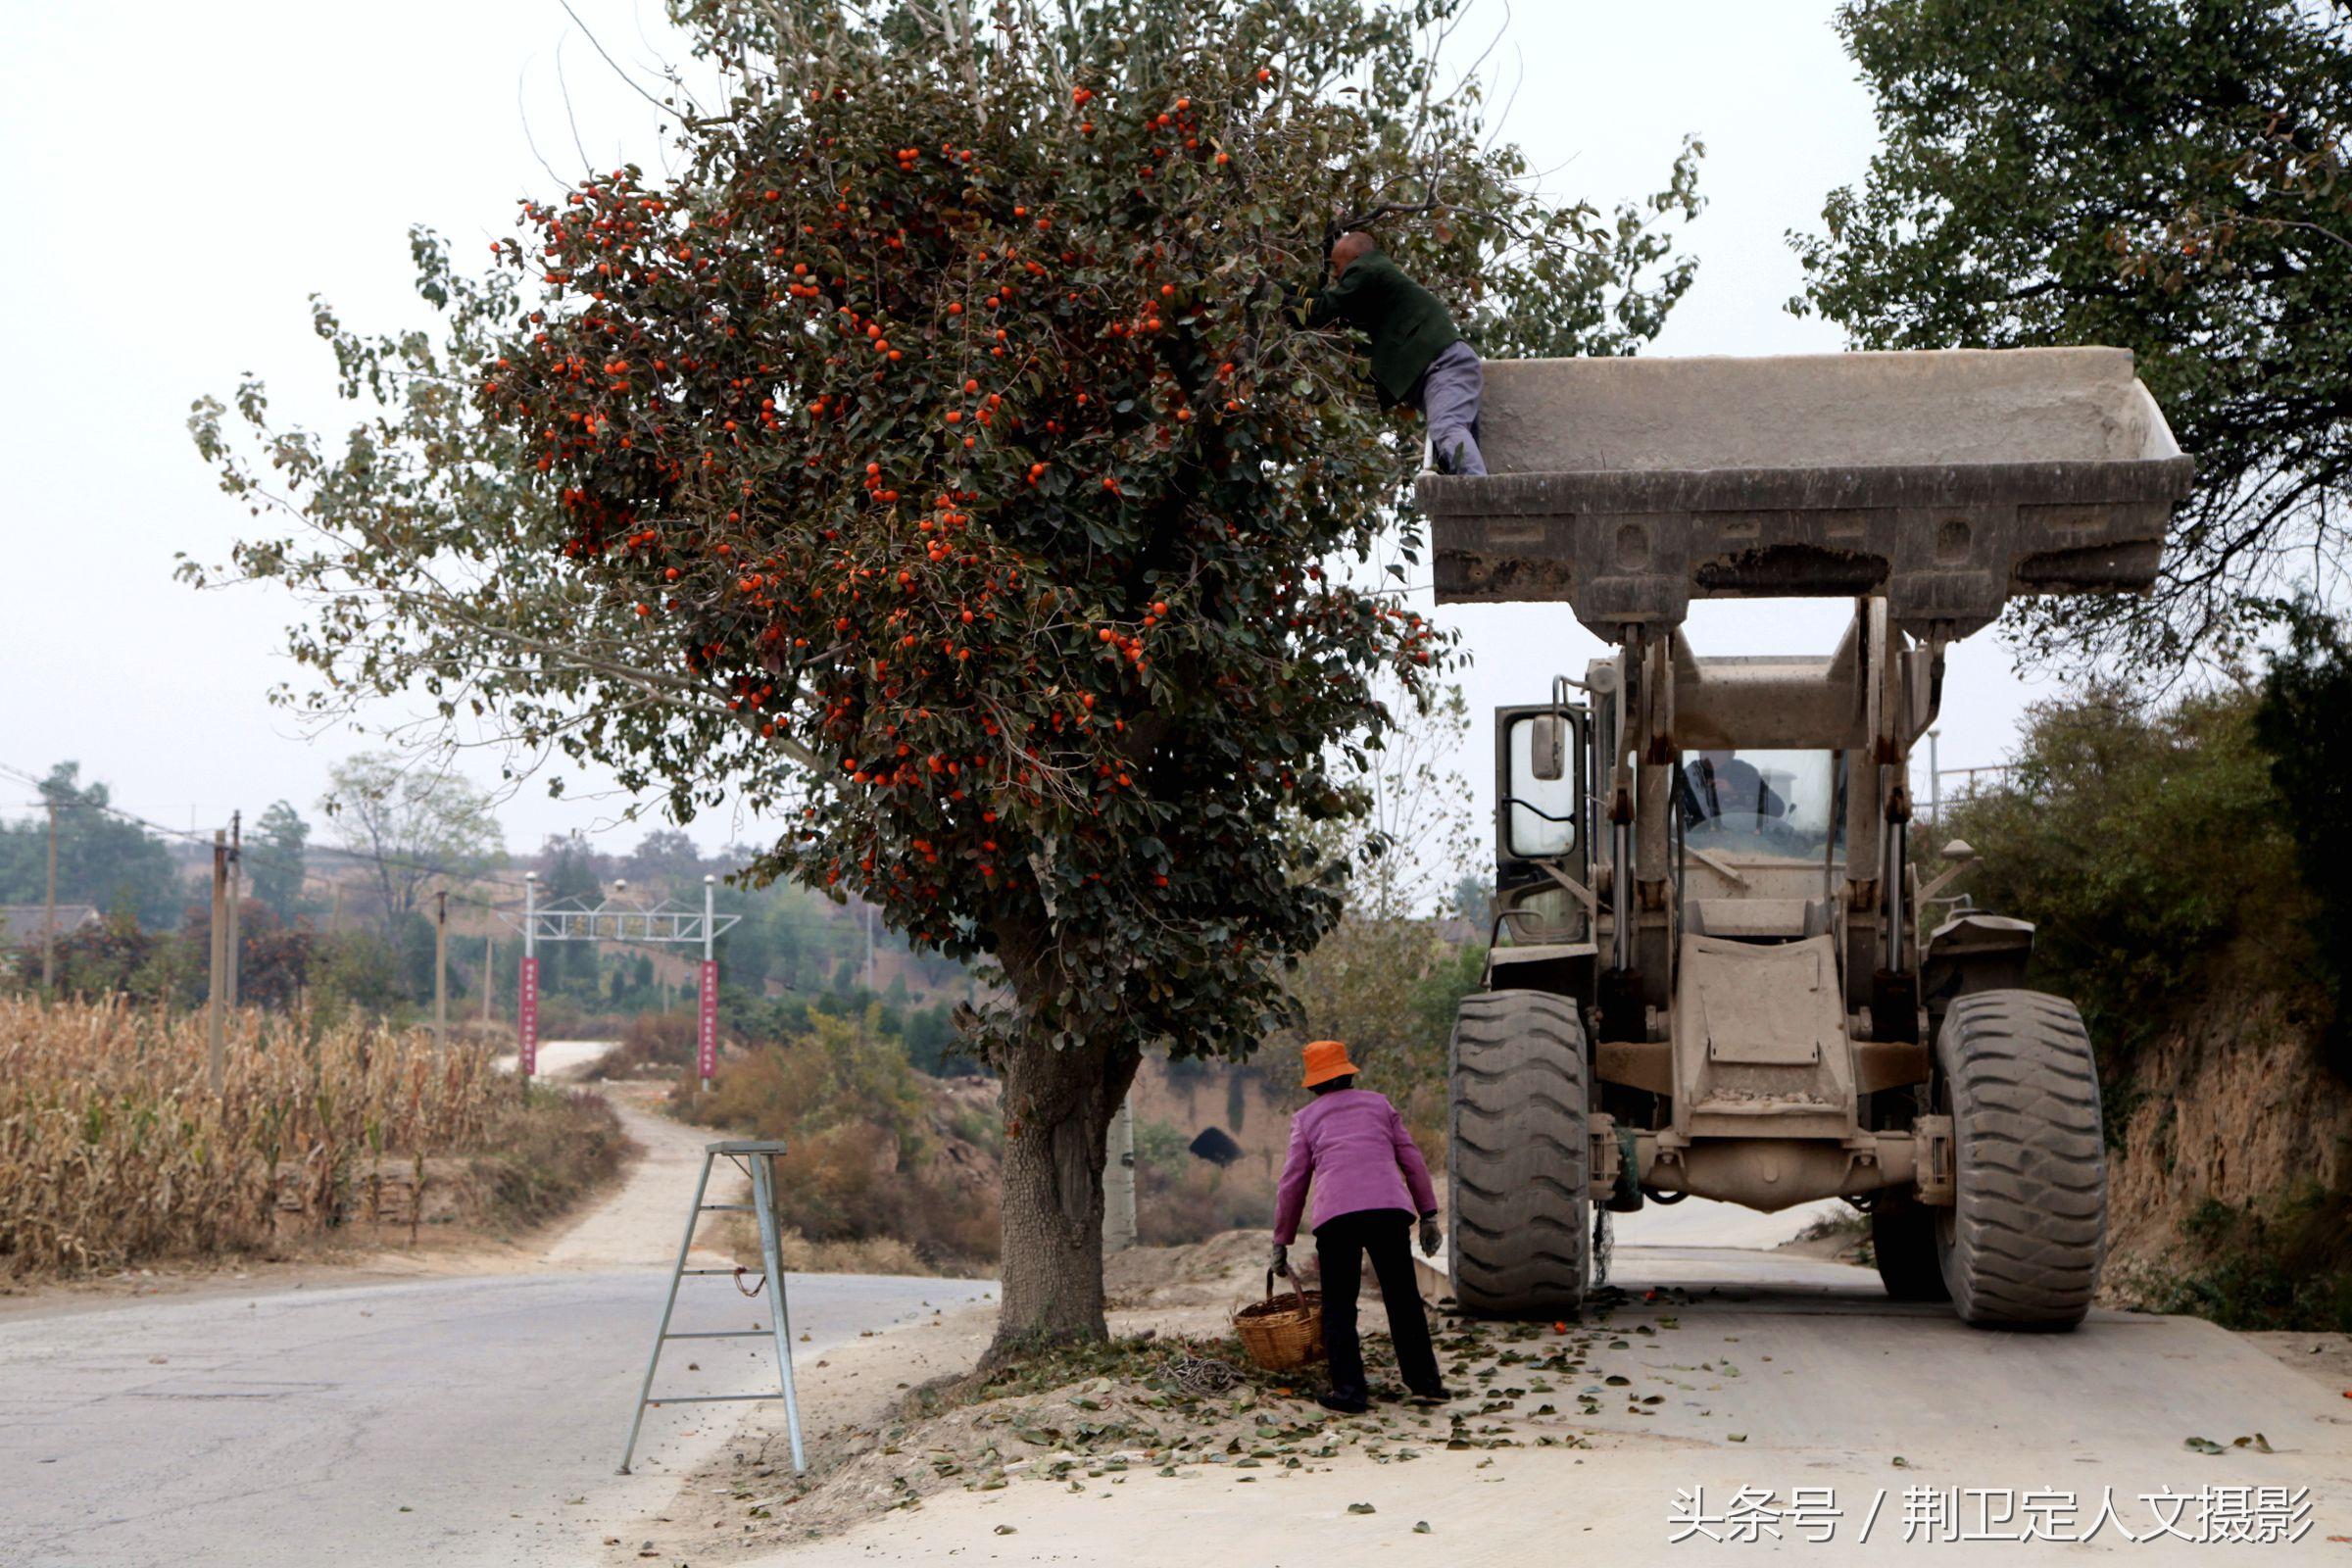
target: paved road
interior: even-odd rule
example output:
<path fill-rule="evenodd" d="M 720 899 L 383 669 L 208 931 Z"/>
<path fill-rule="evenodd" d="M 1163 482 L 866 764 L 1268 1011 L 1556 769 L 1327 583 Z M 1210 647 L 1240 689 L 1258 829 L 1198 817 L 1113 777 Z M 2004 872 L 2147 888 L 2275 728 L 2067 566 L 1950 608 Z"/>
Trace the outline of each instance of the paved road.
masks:
<path fill-rule="evenodd" d="M 614 1100 L 643 1152 L 625 1185 L 517 1271 L 344 1287 L 269 1288 L 95 1310 L 67 1298 L 51 1312 L 0 1320 L 0 1564 L 8 1568 L 190 1568 L 396 1564 L 569 1565 L 598 1559 L 601 1541 L 662 1507 L 684 1470 L 734 1431 L 743 1403 L 650 1410 L 631 1478 L 613 1474 L 707 1135 Z M 790 1281 L 796 1357 L 813 1361 L 833 1343 L 994 1294 L 990 1282 L 801 1274 Z M 737 1393 L 776 1387 L 765 1340 L 672 1346 L 656 1392 Z M 746 1328 L 764 1323 L 765 1298 L 748 1302 L 724 1277 L 686 1280 L 675 1329 Z M 740 1196 L 722 1166 L 711 1199 Z"/>
<path fill-rule="evenodd" d="M 1816 1219 L 1844 1217 L 1854 1212 L 1837 1198 L 1801 1204 L 1774 1213 L 1762 1213 L 1731 1203 L 1690 1197 L 1674 1204 L 1649 1203 L 1634 1214 L 1612 1216 L 1616 1247 L 1631 1249 L 1679 1248 L 1729 1248 L 1769 1250 L 1802 1234 Z"/>
<path fill-rule="evenodd" d="M 662 1504 L 692 1450 L 724 1439 L 741 1405 L 684 1406 L 650 1412 L 634 1478 L 612 1474 L 665 1277 L 656 1270 L 459 1279 L 136 1305 L 0 1322 L 0 1559 L 13 1567 L 85 1565 L 556 1564 L 594 1560 L 599 1540 Z M 802 1275 L 791 1282 L 796 1353 L 807 1358 L 858 1332 L 974 1298 L 989 1286 L 937 1280 Z M 747 1340 L 678 1357 L 672 1390 L 747 1392 L 774 1376 Z M 706 1279 L 690 1327 L 748 1327 L 758 1320 L 725 1279 Z"/>
<path fill-rule="evenodd" d="M 1204 1466 L 1168 1480 L 1141 1468 L 1078 1495 L 1048 1484 L 938 1495 L 833 1540 L 779 1551 L 744 1568 L 990 1562 L 1180 1568 L 1280 1561 L 1284 1568 L 1489 1565 L 1707 1559 L 1726 1551 L 1849 1563 L 1908 1549 L 1953 1565 L 2082 1557 L 2123 1562 L 2352 1562 L 2352 1408 L 2334 1388 L 2286 1368 L 2240 1338 L 2200 1320 L 2100 1312 L 2071 1335 L 2014 1335 L 1970 1330 L 1939 1307 L 1889 1302 L 1871 1272 L 1805 1256 L 1707 1244 L 1643 1247 L 1619 1241 L 1615 1277 L 1633 1296 L 1606 1318 L 1623 1336 L 1594 1365 L 1661 1403 L 1564 1420 L 1594 1446 L 1450 1451 L 1431 1444 L 1401 1472 L 1346 1453 L 1325 1466 L 1235 1473 Z M 2143 1501 L 2230 1488 L 2308 1489 L 2308 1528 L 2298 1544 L 2237 1548 L 2157 1537 L 2161 1513 L 2195 1529 L 2198 1503 Z M 1772 1493 L 1786 1506 L 1798 1487 L 1833 1490 L 1839 1516 L 1826 1544 L 1786 1523 L 1748 1545 L 1717 1545 L 1696 1535 L 1671 1546 L 1679 1494 L 1704 1489 L 1704 1512 L 1720 1515 L 1741 1487 Z M 2049 1528 L 2067 1544 L 1949 1540 L 1919 1511 L 1949 1505 L 1971 1530 L 2034 1490 L 2081 1498 L 2081 1513 Z M 2080 1544 L 2110 1492 L 2134 1544 L 2110 1524 Z M 1706 1236 L 1702 1209 L 1664 1229 Z M 2190 1436 L 2222 1444 L 2220 1455 L 2189 1449 Z M 2260 1432 L 2275 1452 L 2234 1446 Z M 1991 1528 L 2013 1537 L 2030 1511 Z"/>

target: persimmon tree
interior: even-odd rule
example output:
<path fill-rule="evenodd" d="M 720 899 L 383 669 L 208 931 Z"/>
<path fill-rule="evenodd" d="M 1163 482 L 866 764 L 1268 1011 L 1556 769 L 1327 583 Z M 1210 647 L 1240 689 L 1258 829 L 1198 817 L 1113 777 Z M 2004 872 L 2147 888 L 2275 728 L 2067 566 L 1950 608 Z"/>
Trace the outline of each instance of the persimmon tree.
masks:
<path fill-rule="evenodd" d="M 1543 199 L 1516 150 L 1487 137 L 1475 80 L 1444 85 L 1436 59 L 1459 0 L 1069 0 L 1046 23 L 1026 5 L 783 3 L 674 8 L 728 88 L 723 104 L 678 109 L 671 172 L 619 168 L 525 202 L 487 277 L 465 275 L 428 235 L 416 255 L 446 332 L 367 339 L 319 311 L 352 396 L 379 410 L 342 448 L 271 427 L 261 388 L 196 411 L 197 440 L 256 514 L 296 513 L 304 530 L 239 546 L 232 574 L 281 579 L 315 605 L 292 648 L 321 678 L 285 698 L 322 717 L 399 691 L 426 693 L 433 722 L 554 749 L 665 797 L 678 821 L 728 796 L 783 824 L 751 872 L 861 895 L 915 945 L 993 965 L 1005 1000 L 968 1021 L 1004 1090 L 1004 1295 L 998 1346 L 1103 1333 L 1100 1245 L 1104 1130 L 1147 1047 L 1239 1058 L 1293 1012 L 1284 974 L 1337 920 L 1348 867 L 1315 853 L 1311 822 L 1366 809 L 1347 775 L 1391 724 L 1371 683 L 1392 671 L 1413 701 L 1451 658 L 1450 639 L 1402 605 L 1420 432 L 1378 409 L 1351 343 L 1299 324 L 1335 224 L 1368 221 L 1493 355 L 1629 352 L 1655 332 L 1691 276 L 1660 227 L 1695 211 L 1693 148 L 1660 195 L 1612 215 Z M 1396 528 L 1405 536 L 1392 580 L 1362 567 Z"/>

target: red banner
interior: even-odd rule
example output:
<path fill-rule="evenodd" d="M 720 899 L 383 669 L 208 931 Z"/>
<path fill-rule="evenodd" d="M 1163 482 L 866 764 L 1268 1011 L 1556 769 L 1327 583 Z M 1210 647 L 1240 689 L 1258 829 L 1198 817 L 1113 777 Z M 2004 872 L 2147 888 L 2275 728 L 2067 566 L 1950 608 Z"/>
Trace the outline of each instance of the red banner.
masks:
<path fill-rule="evenodd" d="M 538 1040 L 538 960 L 533 956 L 526 956 L 521 961 L 518 1011 L 518 1071 L 526 1079 L 534 1074 Z"/>
<path fill-rule="evenodd" d="M 698 1073 L 706 1082 L 714 1076 L 717 1052 L 717 964 L 714 959 L 704 959 L 701 965 L 701 987 L 698 1040 Z"/>

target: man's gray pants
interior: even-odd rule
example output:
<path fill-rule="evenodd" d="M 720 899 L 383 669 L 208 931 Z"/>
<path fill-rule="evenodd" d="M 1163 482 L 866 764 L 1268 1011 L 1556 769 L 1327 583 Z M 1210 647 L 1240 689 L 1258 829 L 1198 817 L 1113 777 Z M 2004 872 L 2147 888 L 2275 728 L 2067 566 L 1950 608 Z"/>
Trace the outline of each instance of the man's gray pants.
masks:
<path fill-rule="evenodd" d="M 1417 402 L 1426 418 L 1428 436 L 1438 467 L 1444 472 L 1467 476 L 1484 476 L 1487 471 L 1477 440 L 1483 378 L 1480 358 L 1466 342 L 1456 340 L 1431 363 L 1420 381 Z"/>

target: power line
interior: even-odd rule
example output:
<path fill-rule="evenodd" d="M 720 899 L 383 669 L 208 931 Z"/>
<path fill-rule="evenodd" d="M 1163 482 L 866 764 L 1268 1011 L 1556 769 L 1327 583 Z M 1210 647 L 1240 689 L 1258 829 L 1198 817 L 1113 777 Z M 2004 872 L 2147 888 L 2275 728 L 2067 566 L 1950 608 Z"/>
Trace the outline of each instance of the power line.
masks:
<path fill-rule="evenodd" d="M 431 863 L 336 847 L 332 852 L 349 859 L 390 869 L 418 871 L 456 881 L 494 888 L 514 898 L 522 896 L 519 884 L 507 882 L 492 874 L 459 871 Z M 164 837 L 209 847 L 212 840 L 200 832 L 171 827 L 108 803 L 80 799 L 56 803 L 61 807 L 96 809 Z M 297 875 L 303 882 L 332 887 L 335 879 L 294 863 L 256 855 L 248 848 L 242 853 L 257 864 Z M 0 763 L 0 772 L 38 789 L 46 787 L 46 781 L 13 764 Z M 50 804 L 45 800 L 31 805 L 44 807 Z"/>

